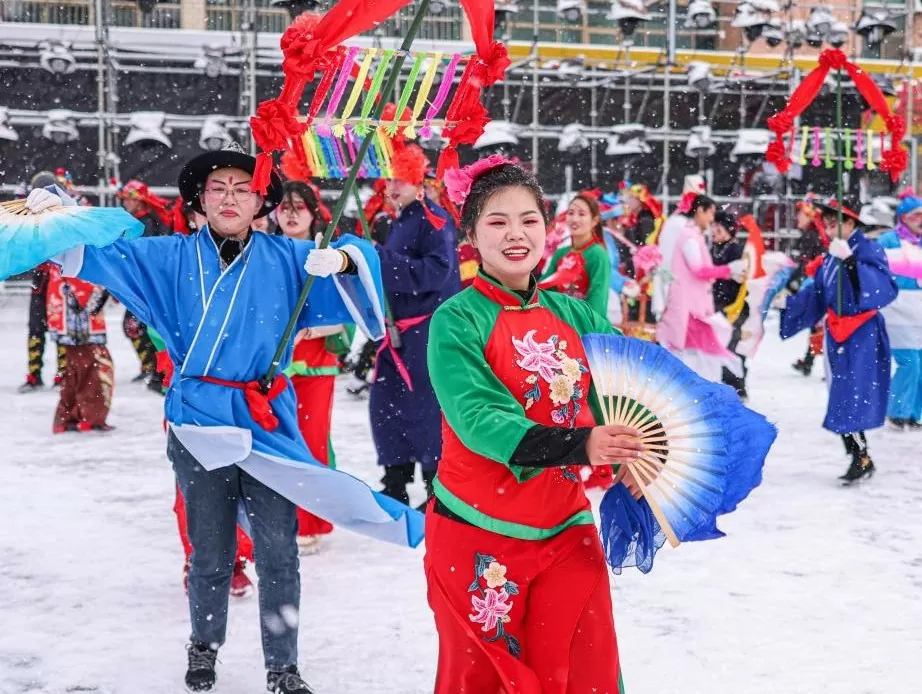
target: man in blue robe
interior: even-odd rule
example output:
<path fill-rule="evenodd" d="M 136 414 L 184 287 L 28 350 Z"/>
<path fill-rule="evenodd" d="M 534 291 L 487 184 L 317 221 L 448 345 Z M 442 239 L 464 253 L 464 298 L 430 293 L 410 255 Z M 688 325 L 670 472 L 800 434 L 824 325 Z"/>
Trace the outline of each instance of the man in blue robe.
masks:
<path fill-rule="evenodd" d="M 841 436 L 851 461 L 847 471 L 839 478 L 848 484 L 873 474 L 875 467 L 868 453 L 866 430 L 882 426 L 885 420 L 890 383 L 890 346 L 884 318 L 879 311 L 897 298 L 897 288 L 882 247 L 862 234 L 856 205 L 846 201 L 842 207 L 843 220 L 840 234 L 838 226 L 838 205 L 835 200 L 820 206 L 823 223 L 831 241 L 828 252 L 812 283 L 805 284 L 796 295 L 789 297 L 781 316 L 781 338 L 786 339 L 805 329 L 811 328 L 825 317 L 829 396 L 824 428 Z"/>
<path fill-rule="evenodd" d="M 383 282 L 394 322 L 376 359 L 376 372 L 370 395 L 370 411 L 373 436 L 379 464 L 385 467 L 382 493 L 405 503 L 409 502 L 406 485 L 413 480 L 416 464 L 420 465 L 429 496 L 441 454 L 441 412 L 429 379 L 427 360 L 428 335 L 431 315 L 441 303 L 461 289 L 456 246 L 456 230 L 446 211 L 430 202 L 423 203 L 423 184 L 427 159 L 419 146 L 408 145 L 394 157 L 392 169 L 395 177 L 387 183 L 388 202 L 398 213 L 385 243 L 377 246 Z M 440 219 L 444 226 L 437 228 Z"/>
<path fill-rule="evenodd" d="M 236 552 L 237 519 L 251 528 L 259 584 L 261 631 L 269 691 L 279 694 L 310 694 L 297 669 L 299 583 L 296 504 L 340 526 L 403 545 L 415 546 L 422 538 L 422 515 L 373 491 L 355 477 L 319 464 L 309 453 L 297 426 L 295 396 L 288 378 L 279 375 L 269 385 L 261 383 L 309 274 L 317 277 L 295 329 L 353 322 L 373 338 L 382 337 L 384 320 L 378 258 L 370 244 L 345 234 L 334 249 L 315 249 L 315 243 L 251 232 L 253 219 L 266 214 L 281 200 L 281 182 L 275 174 L 265 198 L 251 188 L 255 159 L 237 149 L 202 154 L 184 167 L 178 183 L 183 199 L 208 219 L 208 225 L 195 235 L 120 240 L 102 248 L 79 246 L 58 257 L 64 273 L 106 286 L 125 306 L 160 334 L 177 369 L 164 405 L 169 426 L 168 454 L 185 498 L 191 553 L 188 592 L 192 630 L 185 686 L 192 691 L 210 691 L 214 686 L 217 649 L 225 640 L 229 588 Z M 291 360 L 292 344 L 289 340 L 280 366 Z"/>

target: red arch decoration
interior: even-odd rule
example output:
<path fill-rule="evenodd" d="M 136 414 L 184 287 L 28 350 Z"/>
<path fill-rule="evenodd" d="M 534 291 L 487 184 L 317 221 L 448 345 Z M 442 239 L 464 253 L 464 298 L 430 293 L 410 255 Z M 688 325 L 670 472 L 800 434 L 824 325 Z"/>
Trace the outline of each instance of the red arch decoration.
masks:
<path fill-rule="evenodd" d="M 845 54 L 839 49 L 827 49 L 820 54 L 818 67 L 809 73 L 793 93 L 784 109 L 767 120 L 768 127 L 776 136 L 766 152 L 766 160 L 775 165 L 782 173 L 786 173 L 792 163 L 784 144 L 785 135 L 793 130 L 794 120 L 813 102 L 830 70 L 845 70 L 871 108 L 883 119 L 890 137 L 890 148 L 883 152 L 880 169 L 889 173 L 893 182 L 897 181 L 908 165 L 908 154 L 901 143 L 906 131 L 905 120 L 892 112 L 881 90 L 868 74 L 848 60 Z"/>

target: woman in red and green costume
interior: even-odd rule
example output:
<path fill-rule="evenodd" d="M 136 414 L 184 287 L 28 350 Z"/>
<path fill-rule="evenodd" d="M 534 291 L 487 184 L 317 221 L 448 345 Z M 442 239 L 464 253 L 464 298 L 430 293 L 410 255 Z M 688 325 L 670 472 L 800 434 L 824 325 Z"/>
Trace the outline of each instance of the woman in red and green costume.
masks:
<path fill-rule="evenodd" d="M 581 478 L 580 466 L 610 466 L 632 458 L 639 445 L 634 432 L 623 427 L 597 426 L 590 405 L 590 380 L 580 335 L 613 331 L 610 323 L 584 303 L 557 292 L 540 292 L 531 274 L 545 249 L 546 221 L 543 193 L 532 175 L 499 157 L 490 157 L 462 170 L 448 171 L 445 181 L 461 210 L 462 227 L 482 256 L 482 267 L 472 286 L 449 300 L 434 313 L 428 349 L 429 372 L 443 415 L 443 454 L 427 513 L 425 566 L 429 599 L 440 638 L 436 693 L 565 694 L 569 692 L 620 692 L 622 688 L 607 566 Z"/>
<path fill-rule="evenodd" d="M 548 263 L 539 285 L 540 289 L 553 289 L 575 298 L 582 299 L 602 317 L 607 316 L 611 267 L 605 246 L 599 201 L 589 193 L 581 192 L 571 202 L 566 213 L 566 223 L 571 235 L 572 245 L 557 250 Z"/>

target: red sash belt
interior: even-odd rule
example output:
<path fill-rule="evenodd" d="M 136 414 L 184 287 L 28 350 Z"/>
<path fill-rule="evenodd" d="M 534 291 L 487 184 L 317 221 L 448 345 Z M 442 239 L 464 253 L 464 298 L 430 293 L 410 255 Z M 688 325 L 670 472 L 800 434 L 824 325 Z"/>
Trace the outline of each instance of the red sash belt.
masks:
<path fill-rule="evenodd" d="M 377 376 L 378 363 L 377 358 L 385 348 L 389 349 L 394 360 L 398 372 L 412 393 L 413 389 L 412 381 L 406 365 L 391 343 L 390 335 L 386 330 L 383 340 L 376 353 L 376 363 L 374 377 L 375 381 Z M 424 315 L 397 320 L 394 325 L 401 334 L 429 319 L 432 313 Z"/>
<path fill-rule="evenodd" d="M 270 402 L 284 391 L 287 386 L 287 380 L 284 375 L 279 374 L 274 379 L 268 393 L 263 393 L 259 381 L 237 382 L 206 376 L 197 377 L 204 382 L 244 391 L 249 411 L 254 421 L 268 431 L 273 431 L 279 426 L 279 420 L 274 414 Z"/>
<path fill-rule="evenodd" d="M 836 315 L 830 307 L 827 312 L 827 326 L 830 334 L 835 342 L 842 343 L 849 339 L 860 327 L 866 323 L 878 313 L 877 309 L 873 309 L 855 315 L 847 316 Z"/>

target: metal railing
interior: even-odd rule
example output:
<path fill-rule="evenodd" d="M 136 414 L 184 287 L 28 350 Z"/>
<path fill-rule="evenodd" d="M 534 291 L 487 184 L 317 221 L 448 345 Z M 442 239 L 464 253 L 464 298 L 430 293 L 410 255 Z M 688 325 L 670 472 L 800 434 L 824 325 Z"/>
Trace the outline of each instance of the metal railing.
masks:
<path fill-rule="evenodd" d="M 71 25 L 92 25 L 95 21 L 95 2 L 91 0 L 1 0 L 0 5 L 0 21 Z M 110 2 L 110 24 L 114 26 L 149 28 L 163 28 L 176 29 L 181 27 L 181 6 L 179 2 L 167 4 L 162 3 L 155 6 L 151 13 L 142 13 L 137 3 L 129 0 Z"/>

